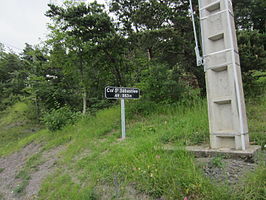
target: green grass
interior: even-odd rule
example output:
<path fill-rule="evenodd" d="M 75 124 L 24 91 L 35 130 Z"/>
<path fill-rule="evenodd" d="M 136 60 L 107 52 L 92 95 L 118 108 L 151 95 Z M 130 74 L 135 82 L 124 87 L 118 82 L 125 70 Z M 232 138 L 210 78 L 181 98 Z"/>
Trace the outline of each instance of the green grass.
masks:
<path fill-rule="evenodd" d="M 18 149 L 33 141 L 43 143 L 43 152 L 61 145 L 65 145 L 64 150 L 61 154 L 61 158 L 57 163 L 58 170 L 45 179 L 38 196 L 39 199 L 67 199 L 71 200 L 99 199 L 103 196 L 107 199 L 134 199 L 138 195 L 148 196 L 151 200 L 161 198 L 170 199 L 183 199 L 187 197 L 191 199 L 217 200 L 224 199 L 238 200 L 243 199 L 261 199 L 265 193 L 265 162 L 261 162 L 259 168 L 233 190 L 225 185 L 215 185 L 203 175 L 202 170 L 198 168 L 193 157 L 184 150 L 184 146 L 202 143 L 208 143 L 209 137 L 206 99 L 189 105 L 149 105 L 146 113 L 142 114 L 136 108 L 143 102 L 127 102 L 127 133 L 126 140 L 118 140 L 121 136 L 120 129 L 120 107 L 115 107 L 99 111 L 95 116 L 88 116 L 82 119 L 79 123 L 66 127 L 62 130 L 54 132 L 43 130 L 35 134 L 30 134 L 17 141 L 16 145 L 11 148 L 5 146 L 0 148 L 3 155 Z M 265 144 L 265 126 L 266 122 L 265 111 L 265 98 L 255 102 L 251 101 L 247 103 L 251 141 L 261 145 Z M 32 157 L 17 176 L 26 182 L 17 191 L 23 191 L 31 172 L 40 162 L 36 157 Z M 170 152 L 162 150 L 162 146 L 169 143 L 178 147 L 179 150 Z M 221 163 L 218 158 L 212 162 L 219 167 Z M 140 108 L 145 109 L 146 103 Z M 133 196 L 127 191 L 133 191 Z M 10 141 L 12 145 L 12 136 Z"/>
<path fill-rule="evenodd" d="M 27 118 L 27 115 L 29 111 L 27 104 L 20 102 L 21 103 L 14 104 L 14 105 L 3 112 L 0 113 L 0 119 L 1 117 L 0 124 L 0 157 L 6 155 L 16 151 L 35 140 L 36 136 L 34 136 L 34 134 L 35 130 L 39 129 L 39 125 L 38 125 Z"/>
<path fill-rule="evenodd" d="M 15 193 L 18 194 L 24 194 L 25 190 L 29 183 L 29 181 L 31 177 L 31 173 L 38 169 L 37 168 L 42 162 L 41 158 L 41 154 L 39 153 L 37 153 L 33 155 L 26 161 L 26 163 L 21 171 L 19 171 L 15 178 L 20 180 L 21 182 L 14 190 Z"/>
<path fill-rule="evenodd" d="M 196 168 L 194 158 L 184 150 L 177 151 L 170 153 L 164 151 L 160 148 L 162 144 L 171 142 L 182 147 L 186 144 L 193 144 L 206 141 L 208 137 L 206 107 L 205 103 L 202 101 L 191 107 L 184 108 L 178 105 L 172 107 L 160 106 L 152 113 L 144 118 L 140 116 L 136 119 L 129 120 L 127 124 L 127 138 L 123 141 L 117 139 L 120 137 L 120 114 L 118 108 L 109 109 L 98 112 L 95 118 L 85 119 L 75 126 L 51 134 L 57 136 L 48 143 L 47 146 L 52 146 L 56 144 L 69 143 L 68 147 L 60 164 L 63 167 L 68 166 L 68 172 L 60 171 L 50 177 L 44 182 L 40 195 L 40 199 L 86 199 L 88 194 L 93 194 L 94 198 L 101 194 L 101 188 L 108 188 L 110 194 L 109 199 L 126 199 L 128 186 L 135 188 L 136 190 L 153 198 L 165 197 L 167 199 L 181 199 L 186 196 L 201 199 L 220 199 L 220 195 L 227 197 L 223 190 L 212 186 L 208 180 L 204 178 L 200 170 Z M 72 181 L 77 178 L 86 187 L 81 187 L 81 184 Z M 89 152 L 83 156 L 82 152 Z M 210 191 L 214 192 L 209 196 Z M 65 141 L 70 137 L 69 141 Z"/>
<path fill-rule="evenodd" d="M 14 190 L 14 193 L 17 195 L 24 194 L 26 188 L 29 182 L 29 179 L 27 179 L 23 180 L 19 185 L 18 184 Z"/>
<path fill-rule="evenodd" d="M 224 163 L 222 162 L 224 158 L 222 157 L 224 156 L 215 156 L 217 157 L 213 157 L 211 160 L 211 165 L 215 167 L 221 168 L 224 167 Z"/>
<path fill-rule="evenodd" d="M 249 128 L 250 136 L 250 141 L 254 143 L 255 144 L 262 146 L 263 149 L 265 149 L 266 143 L 266 97 L 264 96 L 261 97 L 256 99 L 249 99 L 248 102 L 247 111 Z"/>
<path fill-rule="evenodd" d="M 20 117 L 20 123 L 24 121 L 22 120 L 25 120 L 25 116 L 22 115 L 27 111 L 28 108 L 26 104 L 21 102 L 15 104 L 14 105 L 3 112 L 1 114 L 6 116 L 1 118 L 0 126 L 6 125 L 14 123 L 14 121 L 18 123 L 18 117 Z"/>
<path fill-rule="evenodd" d="M 244 180 L 242 184 L 243 184 L 242 187 L 237 188 L 237 190 L 235 191 L 238 195 L 238 199 L 245 200 L 265 200 L 266 194 L 266 166 L 265 161 L 264 159 L 264 163 L 259 166 L 254 173 L 249 173 L 245 180 Z"/>

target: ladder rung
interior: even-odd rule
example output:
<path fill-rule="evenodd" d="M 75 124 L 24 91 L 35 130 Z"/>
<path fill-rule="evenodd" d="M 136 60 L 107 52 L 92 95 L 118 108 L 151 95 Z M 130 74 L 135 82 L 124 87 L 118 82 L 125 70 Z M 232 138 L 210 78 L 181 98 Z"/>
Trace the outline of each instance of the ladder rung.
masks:
<path fill-rule="evenodd" d="M 226 131 L 222 131 L 211 133 L 212 135 L 224 137 L 233 137 L 241 135 L 240 133 L 233 132 L 233 130 L 227 130 L 229 131 L 224 130 Z"/>
<path fill-rule="evenodd" d="M 207 38 L 213 41 L 216 41 L 221 39 L 224 38 L 224 33 L 220 33 L 213 35 Z"/>
<path fill-rule="evenodd" d="M 216 10 L 220 9 L 220 0 L 217 1 L 212 3 L 206 6 L 206 10 L 210 12 L 212 12 Z"/>
<path fill-rule="evenodd" d="M 219 66 L 218 66 L 211 68 L 211 69 L 216 72 L 219 72 L 227 70 L 227 66 L 223 65 Z"/>
<path fill-rule="evenodd" d="M 221 98 L 217 98 L 213 100 L 214 103 L 219 104 L 230 104 L 232 99 L 231 97 L 219 97 Z"/>
<path fill-rule="evenodd" d="M 209 69 L 210 69 L 216 72 L 219 72 L 227 70 L 229 64 L 228 63 L 224 63 L 222 64 L 210 67 L 206 68 Z"/>

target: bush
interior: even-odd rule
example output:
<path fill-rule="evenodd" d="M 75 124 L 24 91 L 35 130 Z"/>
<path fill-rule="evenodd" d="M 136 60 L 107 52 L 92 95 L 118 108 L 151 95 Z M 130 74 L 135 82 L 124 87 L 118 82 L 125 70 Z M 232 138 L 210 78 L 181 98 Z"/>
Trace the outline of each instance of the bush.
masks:
<path fill-rule="evenodd" d="M 111 106 L 112 104 L 113 106 L 113 101 L 107 100 L 108 99 L 93 98 L 89 98 L 88 100 L 90 103 L 90 105 L 87 111 L 91 114 L 93 114 L 93 115 L 99 110 L 107 108 Z"/>
<path fill-rule="evenodd" d="M 126 114 L 127 118 L 131 119 L 135 117 L 143 116 L 147 116 L 154 112 L 155 112 L 158 107 L 159 106 L 155 103 L 151 101 L 145 100 L 146 99 L 142 100 L 143 99 L 134 101 L 130 100 L 131 101 L 126 102 Z"/>
<path fill-rule="evenodd" d="M 148 100 L 158 103 L 171 103 L 176 102 L 181 99 L 182 94 L 185 90 L 185 88 L 180 79 L 180 77 L 181 73 L 178 71 L 178 67 L 177 69 L 169 69 L 166 65 L 154 64 L 150 66 L 149 70 L 144 71 L 143 74 L 143 81 L 138 85 L 140 88 L 142 92 L 142 97 Z"/>
<path fill-rule="evenodd" d="M 256 97 L 260 97 L 260 96 L 265 94 L 266 86 L 266 71 L 264 71 L 252 70 L 244 74 L 244 80 L 245 78 L 244 85 L 244 89 L 246 96 L 253 98 Z"/>
<path fill-rule="evenodd" d="M 1 99 L 0 97 L 0 111 L 2 111 L 13 105 L 18 102 L 20 102 L 21 98 L 22 97 L 18 95 L 14 95 L 12 93 L 9 97 Z"/>
<path fill-rule="evenodd" d="M 54 131 L 62 129 L 65 126 L 69 124 L 73 124 L 81 117 L 81 113 L 79 112 L 72 112 L 69 107 L 62 107 L 58 109 L 52 109 L 49 113 L 45 113 L 42 119 L 42 120 L 46 126 L 50 131 Z"/>

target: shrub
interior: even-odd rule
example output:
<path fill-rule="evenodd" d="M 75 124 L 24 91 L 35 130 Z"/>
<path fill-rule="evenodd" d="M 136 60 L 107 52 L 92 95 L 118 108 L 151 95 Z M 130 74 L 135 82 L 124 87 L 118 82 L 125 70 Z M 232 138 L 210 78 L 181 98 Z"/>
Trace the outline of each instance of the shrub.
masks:
<path fill-rule="evenodd" d="M 151 101 L 145 100 L 145 99 L 143 100 L 138 100 L 134 101 L 130 100 L 131 101 L 127 103 L 126 108 L 126 116 L 129 118 L 133 118 L 135 116 L 139 117 L 139 115 L 144 116 L 146 116 L 152 113 L 157 109 L 158 105 L 155 103 Z"/>
<path fill-rule="evenodd" d="M 244 88 L 246 96 L 251 97 L 259 97 L 265 94 L 264 92 L 266 89 L 266 71 L 264 71 L 252 70 L 244 74 Z"/>
<path fill-rule="evenodd" d="M 58 109 L 53 109 L 49 112 L 44 114 L 42 120 L 46 126 L 50 131 L 54 131 L 62 129 L 65 126 L 69 124 L 73 124 L 81 117 L 81 113 L 79 112 L 72 112 L 69 107 L 62 107 Z"/>
<path fill-rule="evenodd" d="M 142 97 L 148 100 L 158 103 L 170 103 L 177 102 L 181 97 L 185 89 L 180 79 L 180 72 L 176 69 L 169 69 L 169 67 L 165 65 L 155 64 L 154 64 L 150 66 L 149 70 L 144 71 L 143 74 L 143 81 L 138 85 L 140 88 L 142 92 Z"/>

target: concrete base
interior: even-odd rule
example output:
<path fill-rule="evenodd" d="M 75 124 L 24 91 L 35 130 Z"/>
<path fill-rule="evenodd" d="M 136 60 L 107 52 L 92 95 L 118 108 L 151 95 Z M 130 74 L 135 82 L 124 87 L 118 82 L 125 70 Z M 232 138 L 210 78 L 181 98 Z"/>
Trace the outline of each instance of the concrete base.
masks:
<path fill-rule="evenodd" d="M 241 135 L 229 136 L 221 136 L 210 134 L 210 145 L 211 149 L 218 149 L 222 148 L 231 149 L 242 150 L 242 146 Z M 244 133 L 245 148 L 249 149 L 249 137 L 247 132 L 245 135 Z"/>
<path fill-rule="evenodd" d="M 187 146 L 186 149 L 187 151 L 191 152 L 197 157 L 205 157 L 222 156 L 226 158 L 243 159 L 249 161 L 254 161 L 255 159 L 256 154 L 261 150 L 261 146 L 255 145 L 251 145 L 244 151 L 240 150 L 236 150 L 227 148 L 211 149 L 208 145 L 204 145 L 200 146 Z"/>

